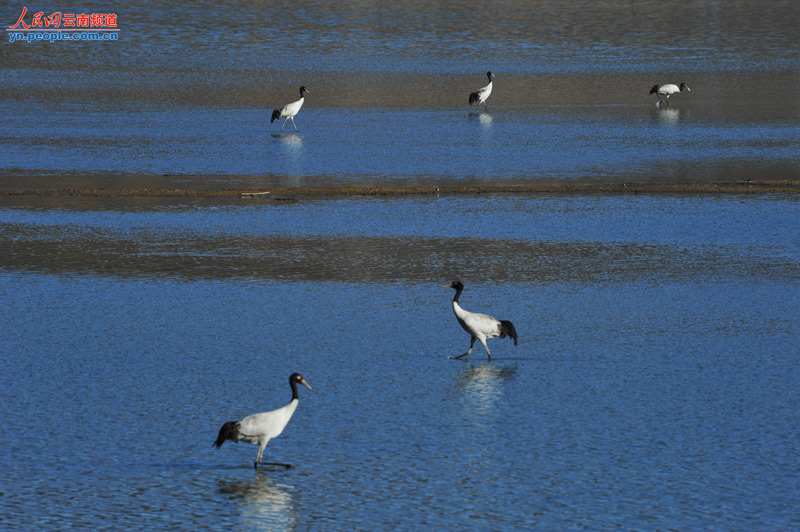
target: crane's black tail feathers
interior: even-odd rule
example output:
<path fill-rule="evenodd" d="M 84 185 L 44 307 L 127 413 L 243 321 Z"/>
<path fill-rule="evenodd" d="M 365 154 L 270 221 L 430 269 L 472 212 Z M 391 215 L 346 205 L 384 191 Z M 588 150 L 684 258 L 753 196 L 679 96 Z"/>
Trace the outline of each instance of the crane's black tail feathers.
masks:
<path fill-rule="evenodd" d="M 651 89 L 649 94 L 652 94 L 657 92 L 659 88 L 659 85 L 654 85 Z"/>
<path fill-rule="evenodd" d="M 219 449 L 226 440 L 230 440 L 234 442 L 238 442 L 240 424 L 236 421 L 231 421 L 223 424 L 220 430 L 217 438 L 213 445 L 218 449 Z"/>
<path fill-rule="evenodd" d="M 281 113 L 280 109 L 275 109 L 272 114 L 271 117 L 270 123 L 273 123 L 276 119 L 280 118 L 281 114 Z"/>
<path fill-rule="evenodd" d="M 469 95 L 469 104 L 472 105 L 477 102 L 479 101 L 479 96 L 477 92 L 474 92 Z"/>
<path fill-rule="evenodd" d="M 509 321 L 505 320 L 500 320 L 500 338 L 504 338 L 507 336 L 513 338 L 515 346 L 517 344 L 517 333 L 513 324 Z"/>

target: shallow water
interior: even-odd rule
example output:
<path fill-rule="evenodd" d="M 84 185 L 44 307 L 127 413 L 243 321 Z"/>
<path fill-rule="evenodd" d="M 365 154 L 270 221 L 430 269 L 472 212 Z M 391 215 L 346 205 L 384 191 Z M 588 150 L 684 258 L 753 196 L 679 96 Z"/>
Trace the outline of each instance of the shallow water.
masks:
<path fill-rule="evenodd" d="M 676 108 L 660 110 L 649 104 L 636 106 L 544 109 L 492 108 L 489 113 L 454 109 L 425 110 L 361 109 L 356 113 L 341 109 L 314 110 L 301 117 L 302 131 L 266 133 L 262 117 L 250 111 L 186 109 L 142 112 L 139 108 L 120 112 L 81 113 L 91 125 L 76 129 L 68 111 L 54 110 L 49 115 L 57 124 L 48 126 L 45 134 L 34 116 L 23 117 L 29 127 L 16 127 L 5 163 L 28 176 L 30 171 L 63 169 L 83 173 L 172 174 L 175 188 L 207 183 L 207 174 L 236 176 L 217 181 L 231 185 L 257 184 L 265 179 L 239 180 L 238 175 L 270 176 L 269 181 L 289 185 L 380 183 L 480 182 L 498 184 L 531 182 L 536 180 L 651 181 L 770 178 L 785 179 L 797 177 L 800 134 L 796 120 L 719 120 Z M 154 131 L 152 123 L 170 123 L 170 129 Z M 43 168 L 43 160 L 53 160 L 57 165 Z M 81 186 L 83 178 L 72 178 L 73 185 Z M 113 187 L 112 177 L 100 182 Z M 214 127 L 197 127 L 197 121 Z"/>
<path fill-rule="evenodd" d="M 537 198 L 507 197 L 328 201 L 227 207 L 204 205 L 116 210 L 44 209 L 9 207 L 2 210 L 4 257 L 2 267 L 4 358 L 2 416 L 8 426 L 37 428 L 7 432 L 3 466 L 3 524 L 10 528 L 127 528 L 388 530 L 431 528 L 505 530 L 586 527 L 593 529 L 786 529 L 798 526 L 797 412 L 800 246 L 792 221 L 798 217 L 798 203 L 790 198 L 593 197 Z M 267 447 L 266 459 L 295 464 L 292 470 L 251 471 L 254 446 L 226 444 L 218 453 L 210 447 L 221 422 L 288 402 L 287 375 L 301 370 L 315 391 L 301 390 L 301 404 L 286 432 Z M 451 360 L 469 344 L 449 309 L 452 292 L 441 285 L 458 274 L 466 283 L 462 305 L 515 321 L 521 344 L 494 339 L 491 364 L 478 348 L 468 360 Z"/>
<path fill-rule="evenodd" d="M 169 206 L 130 211 L 106 210 L 92 210 L 7 208 L 3 213 L 6 267 L 50 273 L 86 273 L 130 277 L 179 277 L 218 280 L 245 279 L 365 282 L 422 282 L 461 275 L 488 281 L 598 280 L 615 281 L 643 278 L 749 279 L 756 278 L 793 279 L 798 273 L 794 255 L 800 239 L 791 229 L 800 215 L 796 202 L 786 198 L 766 196 L 759 198 L 645 197 L 512 197 L 446 197 L 412 200 L 344 200 L 275 204 L 246 200 L 235 206 Z"/>
<path fill-rule="evenodd" d="M 800 302 L 800 207 L 795 196 L 522 196 L 510 195 L 299 201 L 0 196 L 0 418 L 6 428 L 0 453 L 0 528 L 11 530 L 607 530 L 790 530 L 800 528 L 798 309 Z M 282 2 L 104 5 L 119 16 L 121 40 L 107 43 L 6 43 L 0 47 L 1 191 L 61 188 L 215 188 L 290 185 L 669 181 L 797 178 L 798 161 L 798 6 L 787 0 L 758 5 L 742 2 L 627 3 L 483 2 L 481 9 L 459 2 L 342 3 Z M 289 402 L 288 374 L 301 371 L 315 390 L 300 389 L 300 406 L 283 435 L 268 445 L 264 459 L 295 465 L 252 472 L 256 448 L 245 444 L 211 448 L 221 423 Z M 480 348 L 458 361 L 470 341 L 453 318 L 446 281 L 464 280 L 463 307 L 514 321 L 520 341 L 491 340 L 492 362 Z M 270 109 L 293 98 L 302 83 L 313 90 L 297 119 L 298 133 L 268 124 Z M 654 83 L 684 81 L 694 89 L 660 109 L 647 93 Z M 465 105 L 490 68 L 498 75 L 487 112 Z M 2 19 L 13 25 L 22 7 L 1 5 Z"/>
<path fill-rule="evenodd" d="M 797 6 L 788 0 L 756 6 L 743 2 L 684 2 L 680 7 L 658 2 L 615 3 L 485 2 L 479 11 L 461 2 L 346 3 L 336 7 L 314 2 L 245 3 L 232 7 L 203 2 L 173 9 L 149 1 L 119 7 L 120 41 L 101 43 L 6 43 L 0 50 L 2 65 L 0 109 L 9 119 L 0 124 L 3 147 L 1 188 L 60 187 L 65 175 L 74 188 L 99 175 L 105 187 L 118 186 L 119 175 L 183 176 L 173 185 L 238 184 L 244 175 L 252 180 L 302 184 L 400 181 L 405 183 L 453 180 L 501 183 L 541 180 L 638 181 L 795 178 L 800 167 L 798 121 L 800 117 Z M 272 109 L 295 99 L 300 84 L 312 89 L 296 121 L 300 132 L 267 123 Z M 655 96 L 647 94 L 653 84 L 687 81 L 693 92 L 673 96 L 669 107 L 657 108 Z M 484 85 L 490 68 L 497 76 L 488 111 L 467 106 L 468 93 Z M 3 10 L 7 19 L 20 17 L 15 7 Z"/>

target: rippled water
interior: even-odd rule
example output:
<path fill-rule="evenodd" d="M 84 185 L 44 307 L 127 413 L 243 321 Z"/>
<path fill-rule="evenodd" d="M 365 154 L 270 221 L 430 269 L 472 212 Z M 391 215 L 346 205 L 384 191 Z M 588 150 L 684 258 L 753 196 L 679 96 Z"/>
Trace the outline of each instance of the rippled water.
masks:
<path fill-rule="evenodd" d="M 795 196 L 466 196 L 300 201 L 4 196 L 0 197 L 0 416 L 5 428 L 0 455 L 0 528 L 12 530 L 670 530 L 791 530 L 800 528 L 799 375 L 800 209 Z M 213 188 L 288 185 L 669 181 L 798 177 L 798 6 L 781 2 L 599 2 L 369 3 L 271 2 L 103 5 L 119 15 L 120 41 L 105 43 L 5 43 L 0 48 L 1 192 L 60 188 Z M 268 445 L 264 458 L 295 466 L 252 471 L 256 448 L 245 444 L 211 448 L 221 423 L 289 402 L 288 374 L 301 371 L 315 390 L 300 389 L 300 406 L 283 435 Z M 459 361 L 469 341 L 451 313 L 452 291 L 441 286 L 457 276 L 464 281 L 463 307 L 514 321 L 520 342 L 492 339 L 493 361 L 480 350 Z M 272 108 L 293 98 L 302 83 L 312 88 L 294 133 L 267 123 Z M 684 81 L 693 88 L 661 109 L 647 92 L 654 83 Z M 487 113 L 465 105 L 489 68 L 498 75 Z M 13 25 L 22 7 L 0 2 L 0 18 Z"/>
<path fill-rule="evenodd" d="M 791 279 L 798 274 L 794 255 L 799 239 L 791 230 L 799 214 L 794 202 L 773 198 L 764 199 L 676 197 L 527 198 L 511 196 L 483 198 L 445 197 L 420 200 L 339 200 L 277 205 L 250 202 L 235 206 L 162 207 L 133 212 L 6 209 L 4 230 L 7 266 L 51 273 L 85 272 L 126 277 L 181 276 L 190 279 L 220 279 L 255 278 L 303 281 L 425 281 L 463 275 L 486 281 L 513 280 L 618 281 L 633 278 L 680 278 L 690 275 L 700 279 L 777 276 Z"/>
<path fill-rule="evenodd" d="M 6 165 L 17 169 L 26 181 L 11 181 L 24 187 L 30 172 L 42 168 L 44 159 L 54 161 L 46 170 L 113 174 L 99 182 L 112 187 L 115 173 L 177 174 L 171 185 L 179 189 L 209 179 L 185 174 L 237 175 L 224 183 L 256 186 L 264 182 L 288 184 L 361 183 L 426 183 L 437 181 L 516 183 L 543 180 L 643 181 L 771 178 L 784 179 L 797 177 L 800 134 L 795 118 L 770 121 L 721 121 L 677 108 L 659 110 L 649 103 L 634 107 L 564 108 L 533 111 L 492 107 L 489 114 L 463 110 L 418 110 L 366 109 L 355 112 L 342 109 L 310 110 L 297 118 L 301 132 L 267 133 L 262 114 L 237 110 L 179 110 L 141 112 L 133 109 L 101 113 L 80 113 L 90 124 L 77 130 L 71 119 L 74 111 L 53 110 L 49 115 L 57 124 L 48 127 L 45 141 L 34 112 L 23 117 L 27 126 L 15 127 L 12 151 L 6 157 Z M 152 131 L 152 123 L 170 123 L 169 131 Z M 85 178 L 72 178 L 71 183 L 81 185 Z M 214 128 L 197 127 L 198 120 Z M 239 175 L 256 176 L 244 180 Z"/>
<path fill-rule="evenodd" d="M 239 206 L 194 205 L 117 210 L 112 199 L 105 209 L 34 209 L 10 206 L 2 210 L 4 359 L 2 417 L 10 428 L 5 440 L 2 521 L 7 528 L 191 528 L 197 530 L 262 529 L 544 529 L 586 527 L 593 529 L 786 529 L 798 526 L 797 411 L 800 245 L 793 222 L 799 216 L 797 202 L 789 198 L 633 197 L 531 198 L 509 197 L 412 200 L 357 200 Z M 253 445 L 210 447 L 221 422 L 288 402 L 287 375 L 301 370 L 315 390 L 301 390 L 301 405 L 286 432 L 267 447 L 266 459 L 292 463 L 294 469 L 252 472 Z M 465 351 L 468 339 L 455 322 L 443 284 L 457 274 L 467 283 L 461 304 L 515 321 L 521 344 L 494 339 L 491 364 L 478 349 L 467 361 L 448 358 Z"/>
<path fill-rule="evenodd" d="M 2 188 L 61 187 L 64 176 L 74 188 L 93 178 L 112 188 L 125 176 L 166 176 L 164 187 L 217 183 L 263 183 L 438 182 L 452 180 L 507 183 L 540 180 L 638 181 L 795 178 L 799 167 L 798 32 L 795 1 L 783 0 L 755 6 L 747 2 L 622 3 L 484 2 L 479 10 L 462 2 L 345 3 L 336 6 L 315 2 L 247 2 L 231 6 L 200 2 L 174 9 L 149 1 L 119 7 L 120 41 L 101 43 L 6 43 L 0 50 L 2 65 L 0 109 L 9 119 L 0 126 L 4 150 Z M 295 99 L 300 84 L 312 89 L 297 120 L 299 131 L 280 134 L 280 126 L 268 123 L 272 109 Z M 657 109 L 655 96 L 647 94 L 653 84 L 687 81 L 693 91 L 672 97 L 670 108 Z M 467 106 L 468 94 L 485 83 L 489 68 L 497 75 L 488 113 Z M 1 10 L 7 20 L 19 18 L 17 6 Z"/>

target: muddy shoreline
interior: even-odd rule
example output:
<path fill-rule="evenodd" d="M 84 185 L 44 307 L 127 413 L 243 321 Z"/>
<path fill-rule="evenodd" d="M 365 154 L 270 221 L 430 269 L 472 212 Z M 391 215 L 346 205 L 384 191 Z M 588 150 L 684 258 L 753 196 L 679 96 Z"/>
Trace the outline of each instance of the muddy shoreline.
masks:
<path fill-rule="evenodd" d="M 170 188 L 112 188 L 108 187 L 19 189 L 0 191 L 0 197 L 30 198 L 91 197 L 206 198 L 245 198 L 269 200 L 340 197 L 399 197 L 410 196 L 519 194 L 523 195 L 560 194 L 572 195 L 593 194 L 625 195 L 632 194 L 760 194 L 768 193 L 785 194 L 800 194 L 800 179 L 793 180 L 703 181 L 669 182 L 665 183 L 639 182 L 607 184 L 555 184 L 404 186 L 360 186 L 356 185 L 328 186 L 222 187 L 218 188 L 200 187 Z"/>

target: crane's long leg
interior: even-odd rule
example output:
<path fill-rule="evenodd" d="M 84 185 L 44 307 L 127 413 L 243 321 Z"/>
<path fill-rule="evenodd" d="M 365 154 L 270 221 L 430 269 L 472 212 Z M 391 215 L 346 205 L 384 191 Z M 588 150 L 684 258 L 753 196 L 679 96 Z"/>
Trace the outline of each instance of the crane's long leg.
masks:
<path fill-rule="evenodd" d="M 262 462 L 262 456 L 264 451 L 269 440 L 265 438 L 265 440 L 259 443 L 259 448 L 256 459 L 254 463 L 254 468 L 258 471 L 258 465 L 278 466 L 287 469 L 293 468 L 291 464 L 282 463 L 274 462 Z"/>
<path fill-rule="evenodd" d="M 476 338 L 477 337 L 473 336 L 471 338 L 470 346 L 469 350 L 461 355 L 460 355 L 454 358 L 459 359 L 470 354 L 471 354 Z"/>
<path fill-rule="evenodd" d="M 484 347 L 485 347 L 489 360 L 491 360 L 491 353 L 486 342 L 486 339 L 484 338 L 479 338 Z"/>
<path fill-rule="evenodd" d="M 281 131 L 285 130 L 284 129 L 284 127 L 286 123 L 290 117 L 287 117 L 284 121 L 282 125 Z"/>
<path fill-rule="evenodd" d="M 290 117 L 295 130 L 296 132 L 297 130 L 297 128 L 295 123 L 293 119 L 293 117 Z"/>
<path fill-rule="evenodd" d="M 259 447 L 256 458 L 254 463 L 254 467 L 257 471 L 259 463 L 261 463 L 262 455 L 269 440 L 268 439 L 264 439 L 259 442 Z"/>

